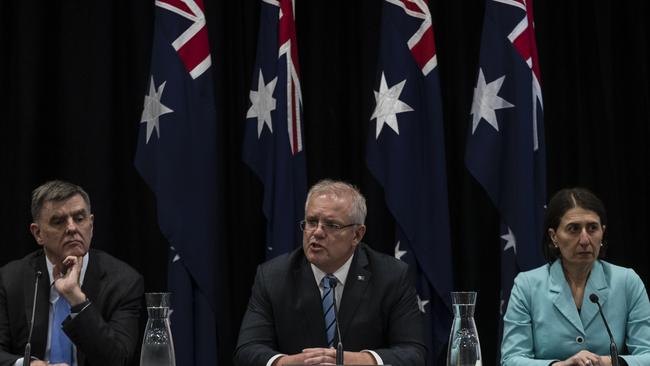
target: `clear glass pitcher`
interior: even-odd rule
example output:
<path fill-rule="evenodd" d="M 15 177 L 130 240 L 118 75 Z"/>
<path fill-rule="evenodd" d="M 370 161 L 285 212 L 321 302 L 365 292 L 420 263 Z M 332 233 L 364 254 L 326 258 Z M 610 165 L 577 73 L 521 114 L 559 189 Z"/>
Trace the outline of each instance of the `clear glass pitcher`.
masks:
<path fill-rule="evenodd" d="M 474 314 L 477 292 L 451 292 L 454 317 L 449 339 L 447 358 L 446 366 L 482 366 L 480 343 L 474 319 Z"/>
<path fill-rule="evenodd" d="M 140 366 L 175 366 L 175 357 L 174 348 L 169 319 L 170 293 L 145 293 L 148 316 L 141 351 Z"/>

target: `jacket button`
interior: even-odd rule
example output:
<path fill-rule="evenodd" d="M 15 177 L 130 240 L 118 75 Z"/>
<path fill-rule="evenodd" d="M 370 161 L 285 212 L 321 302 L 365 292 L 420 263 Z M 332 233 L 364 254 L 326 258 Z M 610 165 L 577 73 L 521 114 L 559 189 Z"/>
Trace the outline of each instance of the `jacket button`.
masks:
<path fill-rule="evenodd" d="M 581 336 L 577 336 L 576 338 L 576 342 L 580 344 L 582 344 L 584 342 L 584 338 Z"/>

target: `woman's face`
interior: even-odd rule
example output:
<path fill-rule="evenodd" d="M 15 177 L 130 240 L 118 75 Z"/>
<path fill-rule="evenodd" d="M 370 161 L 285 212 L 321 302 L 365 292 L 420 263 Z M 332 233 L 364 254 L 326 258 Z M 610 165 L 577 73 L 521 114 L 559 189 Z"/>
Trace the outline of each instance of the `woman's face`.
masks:
<path fill-rule="evenodd" d="M 549 235 L 555 246 L 560 250 L 562 260 L 564 265 L 591 265 L 598 257 L 600 250 L 605 227 L 601 225 L 600 218 L 594 211 L 587 210 L 580 207 L 576 207 L 570 209 L 563 215 L 557 228 L 548 230 Z"/>

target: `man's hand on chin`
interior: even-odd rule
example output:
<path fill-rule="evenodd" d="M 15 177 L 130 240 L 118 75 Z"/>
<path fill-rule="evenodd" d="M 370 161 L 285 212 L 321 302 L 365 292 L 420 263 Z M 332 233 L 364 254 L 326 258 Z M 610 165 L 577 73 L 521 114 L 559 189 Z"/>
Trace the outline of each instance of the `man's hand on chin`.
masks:
<path fill-rule="evenodd" d="M 80 275 L 83 262 L 83 257 L 68 256 L 60 264 L 56 264 L 53 269 L 54 285 L 58 293 L 62 295 L 72 307 L 86 301 L 86 296 L 82 291 L 80 285 Z"/>
<path fill-rule="evenodd" d="M 298 354 L 283 356 L 279 358 L 274 362 L 273 366 L 293 365 L 305 364 L 304 365 L 336 365 L 336 349 L 332 348 L 309 348 L 303 350 L 303 352 Z M 364 352 L 346 352 L 344 354 L 344 363 L 347 365 L 372 365 L 376 364 L 374 357 L 370 353 Z"/>

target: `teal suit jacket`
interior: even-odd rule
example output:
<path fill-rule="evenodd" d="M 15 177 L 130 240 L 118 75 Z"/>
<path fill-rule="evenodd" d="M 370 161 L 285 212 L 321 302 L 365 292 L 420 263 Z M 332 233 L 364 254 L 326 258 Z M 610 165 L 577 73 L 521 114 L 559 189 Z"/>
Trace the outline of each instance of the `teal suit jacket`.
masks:
<path fill-rule="evenodd" d="M 501 366 L 538 365 L 545 366 L 556 360 L 564 360 L 582 350 L 586 350 L 601 355 L 609 355 L 609 336 L 598 311 L 598 307 L 589 300 L 589 295 L 593 293 L 598 296 L 621 356 L 631 366 L 650 366 L 650 304 L 643 282 L 634 271 L 599 260 L 594 263 L 586 287 L 581 311 L 578 312 L 559 260 L 533 270 L 521 273 L 516 278 L 504 320 Z"/>

